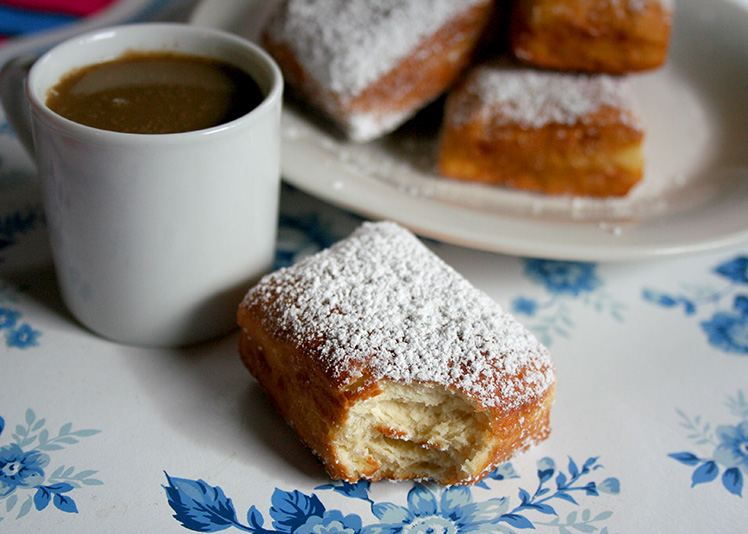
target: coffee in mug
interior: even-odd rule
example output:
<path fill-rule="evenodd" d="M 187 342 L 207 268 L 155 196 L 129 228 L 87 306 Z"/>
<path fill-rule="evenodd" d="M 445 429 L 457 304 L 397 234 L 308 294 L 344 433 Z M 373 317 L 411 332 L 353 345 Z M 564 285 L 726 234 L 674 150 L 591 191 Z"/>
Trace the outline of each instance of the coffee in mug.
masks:
<path fill-rule="evenodd" d="M 22 56 L 9 60 L 0 71 L 0 95 L 8 120 L 37 165 L 51 247 L 61 295 L 72 315 L 94 332 L 118 342 L 153 347 L 181 346 L 216 337 L 236 328 L 236 308 L 249 287 L 274 265 L 280 181 L 280 122 L 283 86 L 282 74 L 272 58 L 259 47 L 233 34 L 184 24 L 144 23 L 100 29 L 69 39 L 37 58 Z M 167 60 L 198 56 L 216 61 L 207 68 L 226 63 L 247 73 L 259 87 L 263 100 L 250 111 L 238 111 L 239 117 L 215 126 L 175 133 L 136 134 L 88 126 L 65 118 L 46 103 L 52 89 L 71 73 L 99 70 L 99 65 L 115 60 L 118 72 L 132 53 Z M 176 113 L 151 99 L 147 113 L 175 119 Z M 119 90 L 128 85 L 128 77 L 120 72 L 109 84 Z M 173 73 L 182 86 L 195 74 Z M 198 115 L 196 105 L 191 103 L 188 115 Z M 254 99 L 242 94 L 243 106 Z"/>
<path fill-rule="evenodd" d="M 78 123 L 100 129 L 126 133 L 147 134 L 179 133 L 210 128 L 232 121 L 248 113 L 263 101 L 264 97 L 258 85 L 246 71 L 223 60 L 173 52 L 142 52 L 130 51 L 116 59 L 76 69 L 66 74 L 47 94 L 46 105 L 61 116 Z"/>

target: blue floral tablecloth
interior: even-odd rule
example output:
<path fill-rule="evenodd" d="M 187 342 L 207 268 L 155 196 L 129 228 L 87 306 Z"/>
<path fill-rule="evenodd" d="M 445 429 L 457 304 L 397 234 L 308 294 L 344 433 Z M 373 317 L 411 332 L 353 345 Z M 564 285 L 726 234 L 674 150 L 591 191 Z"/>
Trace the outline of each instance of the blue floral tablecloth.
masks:
<path fill-rule="evenodd" d="M 548 440 L 501 467 L 476 486 L 447 488 L 422 483 L 344 483 L 332 481 L 275 412 L 239 361 L 235 335 L 181 350 L 148 350 L 114 344 L 90 334 L 70 317 L 60 300 L 50 260 L 35 169 L 0 114 L 0 532 L 214 532 L 218 530 L 292 534 L 509 533 L 531 529 L 545 533 L 748 533 L 748 244 L 707 254 L 633 263 L 587 263 L 511 257 L 427 240 L 430 248 L 529 327 L 551 350 L 558 372 L 558 397 L 551 416 L 553 431 Z M 286 186 L 283 190 L 277 265 L 288 265 L 343 238 L 361 222 L 360 218 Z"/>

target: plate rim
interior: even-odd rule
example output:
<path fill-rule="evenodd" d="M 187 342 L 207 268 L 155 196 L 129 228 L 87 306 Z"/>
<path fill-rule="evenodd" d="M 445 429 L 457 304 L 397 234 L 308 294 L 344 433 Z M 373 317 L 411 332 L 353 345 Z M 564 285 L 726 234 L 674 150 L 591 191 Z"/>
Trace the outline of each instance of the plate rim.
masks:
<path fill-rule="evenodd" d="M 484 211 L 404 192 L 393 184 L 342 165 L 332 165 L 330 161 L 317 161 L 318 165 L 311 165 L 308 142 L 284 135 L 281 168 L 283 180 L 306 193 L 339 207 L 368 218 L 394 220 L 421 236 L 468 248 L 517 256 L 527 256 L 562 260 L 618 262 L 653 259 L 713 251 L 748 242 L 748 223 L 713 235 L 652 242 L 646 238 L 646 230 L 684 222 L 684 212 L 656 215 L 637 223 L 614 224 L 606 228 L 598 221 L 555 221 L 494 211 L 487 215 Z M 244 13 L 258 0 L 200 0 L 193 11 L 189 23 L 223 29 L 240 9 Z M 722 0 L 722 5 L 730 5 L 740 11 L 748 29 L 748 5 L 741 5 L 732 0 Z M 556 237 L 559 231 L 573 231 L 577 237 L 574 243 Z M 679 0 L 674 9 L 689 11 L 689 0 Z M 485 232 L 486 226 L 502 227 L 502 232 Z M 748 188 L 743 193 L 742 202 L 748 207 Z M 430 216 L 423 210 L 440 211 L 439 217 Z M 543 237 L 536 234 L 539 226 L 548 234 Z M 532 238 L 522 237 L 523 231 L 531 233 Z M 319 147 L 312 147 L 312 151 L 320 151 Z M 463 224 L 467 219 L 471 226 Z"/>

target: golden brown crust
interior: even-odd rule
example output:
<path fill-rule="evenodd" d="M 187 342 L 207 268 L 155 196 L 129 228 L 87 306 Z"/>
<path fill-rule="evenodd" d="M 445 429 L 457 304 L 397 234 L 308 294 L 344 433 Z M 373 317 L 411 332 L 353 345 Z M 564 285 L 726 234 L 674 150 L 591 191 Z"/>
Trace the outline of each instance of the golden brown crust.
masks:
<path fill-rule="evenodd" d="M 334 428 L 342 424 L 352 403 L 376 392 L 376 385 L 370 384 L 353 392 L 332 385 L 323 368 L 310 352 L 299 349 L 295 344 L 264 330 L 262 326 L 263 320 L 243 305 L 239 311 L 238 320 L 242 330 L 239 341 L 239 353 L 244 364 L 273 402 L 281 415 L 294 429 L 302 440 L 323 462 L 331 477 L 337 479 L 350 479 L 350 473 L 334 460 L 335 454 L 333 443 Z M 372 466 L 372 471 L 376 470 L 376 466 Z"/>
<path fill-rule="evenodd" d="M 643 130 L 630 104 L 625 107 L 624 94 L 602 96 L 598 86 L 614 86 L 625 81 L 611 78 L 600 79 L 583 76 L 515 70 L 505 77 L 498 66 L 495 70 L 496 94 L 508 93 L 500 88 L 501 83 L 516 84 L 521 79 L 528 94 L 538 90 L 533 102 L 538 114 L 547 113 L 547 121 L 532 117 L 527 120 L 506 116 L 508 112 L 524 105 L 524 101 L 511 101 L 512 95 L 488 104 L 489 96 L 469 79 L 448 97 L 439 147 L 439 172 L 452 178 L 506 186 L 515 189 L 542 193 L 601 197 L 626 195 L 643 176 L 642 142 Z M 557 116 L 575 106 L 589 108 L 577 116 Z M 575 98 L 560 94 L 563 88 L 580 94 Z M 559 108 L 555 115 L 547 110 L 555 104 Z M 576 91 L 577 81 L 587 86 Z M 527 104 L 524 111 L 529 115 L 531 106 Z M 482 71 L 490 71 L 494 67 L 484 66 Z M 595 106 L 595 98 L 602 100 Z M 580 105 L 580 98 L 588 101 Z"/>
<path fill-rule="evenodd" d="M 658 0 L 644 0 L 616 2 L 592 0 L 521 0 L 514 3 L 510 33 L 511 48 L 517 57 L 533 66 L 568 71 L 602 72 L 617 74 L 654 69 L 666 62 L 671 32 L 672 12 L 669 3 Z"/>
<path fill-rule="evenodd" d="M 322 458 L 330 457 L 330 441 L 331 427 L 343 419 L 346 407 L 346 399 L 332 388 L 324 387 L 325 381 L 318 367 L 310 364 L 310 358 L 302 353 L 290 343 L 284 343 L 263 330 L 258 319 L 244 308 L 240 308 L 239 320 L 242 330 L 239 341 L 239 350 L 242 361 L 274 403 L 282 417 L 291 424 L 306 445 Z"/>
<path fill-rule="evenodd" d="M 517 128 L 508 127 L 495 131 L 491 139 L 482 139 L 475 133 L 481 129 L 480 125 L 472 124 L 459 128 L 446 130 L 441 140 L 440 173 L 452 178 L 505 186 L 514 189 L 548 194 L 604 197 L 625 195 L 641 180 L 642 171 L 633 172 L 616 166 L 613 162 L 599 163 L 584 159 L 585 152 L 614 153 L 624 147 L 632 147 L 640 143 L 642 134 L 617 125 L 601 128 L 579 125 L 571 128 L 557 125 L 550 125 L 532 132 Z"/>
<path fill-rule="evenodd" d="M 546 349 L 515 321 L 503 313 L 491 318 L 495 305 L 476 290 L 458 306 L 479 322 L 462 333 L 437 333 L 430 318 L 419 319 L 406 333 L 421 337 L 424 321 L 443 352 L 456 351 L 459 355 L 433 353 L 430 345 L 411 338 L 406 345 L 418 345 L 415 375 L 407 379 L 413 356 L 407 356 L 398 364 L 400 350 L 389 345 L 391 318 L 431 307 L 420 292 L 435 277 L 450 289 L 468 290 L 468 284 L 404 230 L 391 223 L 366 224 L 349 239 L 295 267 L 269 275 L 247 294 L 237 313 L 241 329 L 239 351 L 243 362 L 306 445 L 321 459 L 331 477 L 344 480 L 415 479 L 432 478 L 444 484 L 467 484 L 476 482 L 513 455 L 546 438 L 549 432 L 549 416 L 555 393 L 555 373 Z M 382 302 L 361 301 L 355 290 L 373 274 L 387 278 L 361 292 L 373 295 Z M 405 305 L 374 327 L 384 313 L 371 307 L 392 305 L 383 291 Z M 343 337 L 330 314 L 346 313 L 354 330 Z M 414 279 L 419 276 L 403 266 L 413 253 L 426 274 L 424 282 Z M 479 339 L 476 352 L 471 340 L 457 346 L 449 341 L 454 334 L 461 338 L 469 331 Z M 392 271 L 400 271 L 414 286 L 393 284 Z M 453 363 L 464 360 L 472 364 L 474 376 L 468 371 L 455 372 Z M 339 297 L 359 301 L 344 312 L 334 301 Z M 317 296 L 304 289 L 304 279 L 321 290 Z M 344 360 L 331 359 L 330 349 L 338 351 Z M 367 316 L 360 318 L 354 308 L 361 309 Z M 371 340 L 384 339 L 385 347 Z M 358 278 L 355 273 L 371 267 Z M 455 321 L 454 310 L 446 318 Z M 448 291 L 458 301 L 462 296 Z M 346 261 L 355 257 L 361 264 Z M 393 331 L 404 332 L 400 324 Z"/>
<path fill-rule="evenodd" d="M 354 141 L 367 141 L 392 131 L 420 109 L 443 93 L 454 82 L 470 63 L 477 43 L 493 12 L 493 2 L 483 1 L 466 10 L 446 23 L 398 61 L 396 65 L 352 98 L 329 87 L 324 86 L 307 71 L 291 45 L 274 32 L 266 31 L 263 35 L 263 44 L 278 63 L 289 85 L 334 120 Z"/>
<path fill-rule="evenodd" d="M 354 391 L 332 387 L 316 359 L 293 344 L 273 336 L 262 327 L 263 320 L 243 306 L 239 313 L 240 334 L 239 350 L 242 361 L 270 398 L 284 419 L 289 422 L 302 440 L 323 463 L 331 478 L 354 482 L 362 477 L 370 480 L 395 479 L 424 479 L 424 472 L 417 470 L 394 472 L 384 471 L 373 457 L 368 458 L 369 470 L 359 468 L 355 470 L 340 460 L 335 439 L 335 428 L 345 423 L 352 405 L 377 394 L 381 389 L 373 381 Z M 485 456 L 476 463 L 474 472 L 468 477 L 456 471 L 452 477 L 439 480 L 442 484 L 472 484 L 479 481 L 494 469 L 514 456 L 547 438 L 550 433 L 550 411 L 555 398 L 555 384 L 539 397 L 521 407 L 510 410 L 484 409 L 489 415 L 492 434 Z M 380 433 L 393 439 L 402 439 L 406 436 L 402 430 L 390 427 L 380 427 Z M 435 447 L 426 442 L 418 442 L 418 446 L 425 448 Z"/>
<path fill-rule="evenodd" d="M 332 477 L 346 480 L 413 479 L 431 478 L 445 484 L 474 483 L 511 456 L 548 436 L 548 420 L 555 389 L 555 371 L 547 350 L 526 329 L 432 253 L 408 231 L 393 223 L 366 223 L 350 237 L 292 267 L 268 275 L 245 296 L 236 316 L 241 329 L 239 351 L 243 362 L 302 440 L 318 455 Z"/>

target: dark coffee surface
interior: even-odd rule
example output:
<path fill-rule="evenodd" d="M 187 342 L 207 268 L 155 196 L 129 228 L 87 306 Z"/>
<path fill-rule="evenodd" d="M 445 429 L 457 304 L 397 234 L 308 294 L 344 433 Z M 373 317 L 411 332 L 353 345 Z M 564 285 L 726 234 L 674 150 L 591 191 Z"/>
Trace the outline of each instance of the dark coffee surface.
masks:
<path fill-rule="evenodd" d="M 63 77 L 48 93 L 46 105 L 60 115 L 78 123 L 101 129 L 128 133 L 157 134 L 186 132 L 213 127 L 233 120 L 251 111 L 262 101 L 263 95 L 253 78 L 241 69 L 223 61 L 191 55 L 167 52 L 130 52 L 120 58 L 74 70 Z"/>

